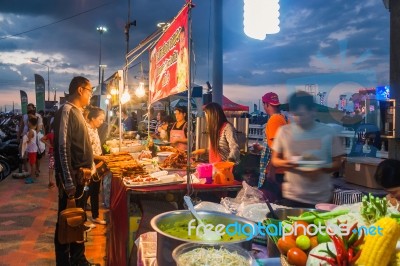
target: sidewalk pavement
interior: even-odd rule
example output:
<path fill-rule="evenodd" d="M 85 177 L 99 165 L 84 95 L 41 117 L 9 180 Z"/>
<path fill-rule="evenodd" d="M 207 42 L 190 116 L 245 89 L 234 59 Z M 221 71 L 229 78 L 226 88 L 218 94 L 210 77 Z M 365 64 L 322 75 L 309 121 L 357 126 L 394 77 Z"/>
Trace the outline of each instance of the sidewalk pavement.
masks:
<path fill-rule="evenodd" d="M 57 187 L 48 188 L 48 158 L 47 156 L 41 160 L 40 170 L 40 175 L 33 184 L 25 184 L 23 179 L 14 179 L 11 174 L 4 180 L 0 182 L 0 266 L 21 266 L 25 265 L 34 266 L 38 266 L 55 265 L 54 243 L 54 233 L 57 216 Z M 105 265 L 106 247 L 106 236 L 107 226 L 103 225 L 98 225 L 88 233 L 86 245 L 86 256 L 89 261 Z M 103 217 L 107 211 L 101 205 L 100 210 L 100 217 Z M 87 212 L 88 217 L 92 217 L 90 211 Z"/>

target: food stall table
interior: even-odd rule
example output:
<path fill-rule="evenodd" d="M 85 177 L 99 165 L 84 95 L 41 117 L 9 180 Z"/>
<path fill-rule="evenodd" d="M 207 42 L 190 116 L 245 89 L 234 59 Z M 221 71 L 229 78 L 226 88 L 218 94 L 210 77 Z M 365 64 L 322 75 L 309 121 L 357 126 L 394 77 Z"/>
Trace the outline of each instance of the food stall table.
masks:
<path fill-rule="evenodd" d="M 128 265 L 130 252 L 129 247 L 129 220 L 129 206 L 131 201 L 131 197 L 143 195 L 152 195 L 162 193 L 185 193 L 187 188 L 186 184 L 163 185 L 135 188 L 126 186 L 121 178 L 113 175 L 111 183 L 110 208 L 109 237 L 109 243 L 107 249 L 107 265 L 117 265 L 121 266 Z M 235 183 L 231 185 L 207 184 L 193 184 L 193 189 L 198 192 L 216 192 L 237 191 L 242 188 L 242 184 L 236 180 Z"/>

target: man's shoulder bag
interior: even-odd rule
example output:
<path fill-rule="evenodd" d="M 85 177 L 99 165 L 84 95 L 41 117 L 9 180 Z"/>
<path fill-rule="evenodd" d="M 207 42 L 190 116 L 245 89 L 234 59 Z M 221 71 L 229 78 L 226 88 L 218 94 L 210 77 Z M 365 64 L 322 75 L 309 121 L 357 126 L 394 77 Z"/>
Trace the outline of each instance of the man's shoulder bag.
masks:
<path fill-rule="evenodd" d="M 61 212 L 59 216 L 58 227 L 58 239 L 61 244 L 66 244 L 84 240 L 84 223 L 86 220 L 86 212 L 81 208 L 77 208 L 75 203 L 75 199 L 68 199 L 67 208 Z"/>

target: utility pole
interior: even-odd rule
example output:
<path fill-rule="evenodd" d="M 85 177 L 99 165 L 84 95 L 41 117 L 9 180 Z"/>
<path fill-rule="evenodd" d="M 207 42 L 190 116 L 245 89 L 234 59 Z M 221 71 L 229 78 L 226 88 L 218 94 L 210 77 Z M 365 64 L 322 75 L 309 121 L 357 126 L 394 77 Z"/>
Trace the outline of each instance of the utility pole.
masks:
<path fill-rule="evenodd" d="M 102 66 L 101 68 L 102 54 L 102 37 L 103 33 L 107 32 L 107 28 L 103 26 L 99 26 L 98 28 L 97 26 L 97 30 L 100 34 L 100 40 L 99 57 L 99 78 L 98 83 L 100 86 L 101 82 L 101 70 Z"/>
<path fill-rule="evenodd" d="M 126 67 L 128 64 L 128 56 L 127 56 L 129 52 L 129 43 L 130 27 L 132 26 L 136 26 L 136 20 L 135 20 L 131 22 L 130 19 L 130 15 L 131 7 L 130 0 L 128 0 L 128 15 L 127 22 L 125 25 L 126 46 Z M 129 67 L 127 67 L 127 68 L 124 74 L 125 74 L 124 81 L 125 79 L 125 85 L 128 89 L 128 77 Z"/>
<path fill-rule="evenodd" d="M 213 74 L 212 78 L 213 82 L 212 101 L 217 103 L 222 106 L 223 86 L 223 69 L 222 58 L 223 54 L 222 49 L 222 39 L 223 41 L 222 32 L 222 0 L 213 0 L 212 3 L 212 9 L 214 10 L 213 17 L 213 61 L 212 68 Z"/>

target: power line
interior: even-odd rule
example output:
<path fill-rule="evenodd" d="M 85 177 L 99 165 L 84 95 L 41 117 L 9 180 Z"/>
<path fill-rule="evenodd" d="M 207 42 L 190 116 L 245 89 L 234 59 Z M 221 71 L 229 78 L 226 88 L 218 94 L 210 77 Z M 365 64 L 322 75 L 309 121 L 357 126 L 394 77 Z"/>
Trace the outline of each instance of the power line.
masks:
<path fill-rule="evenodd" d="M 46 25 L 45 25 L 32 29 L 26 31 L 11 35 L 8 35 L 0 38 L 0 40 L 6 39 L 17 36 L 44 28 L 70 19 L 81 15 L 92 11 L 94 10 L 110 4 L 112 3 L 110 2 L 103 4 L 93 8 L 76 14 L 51 23 Z"/>

